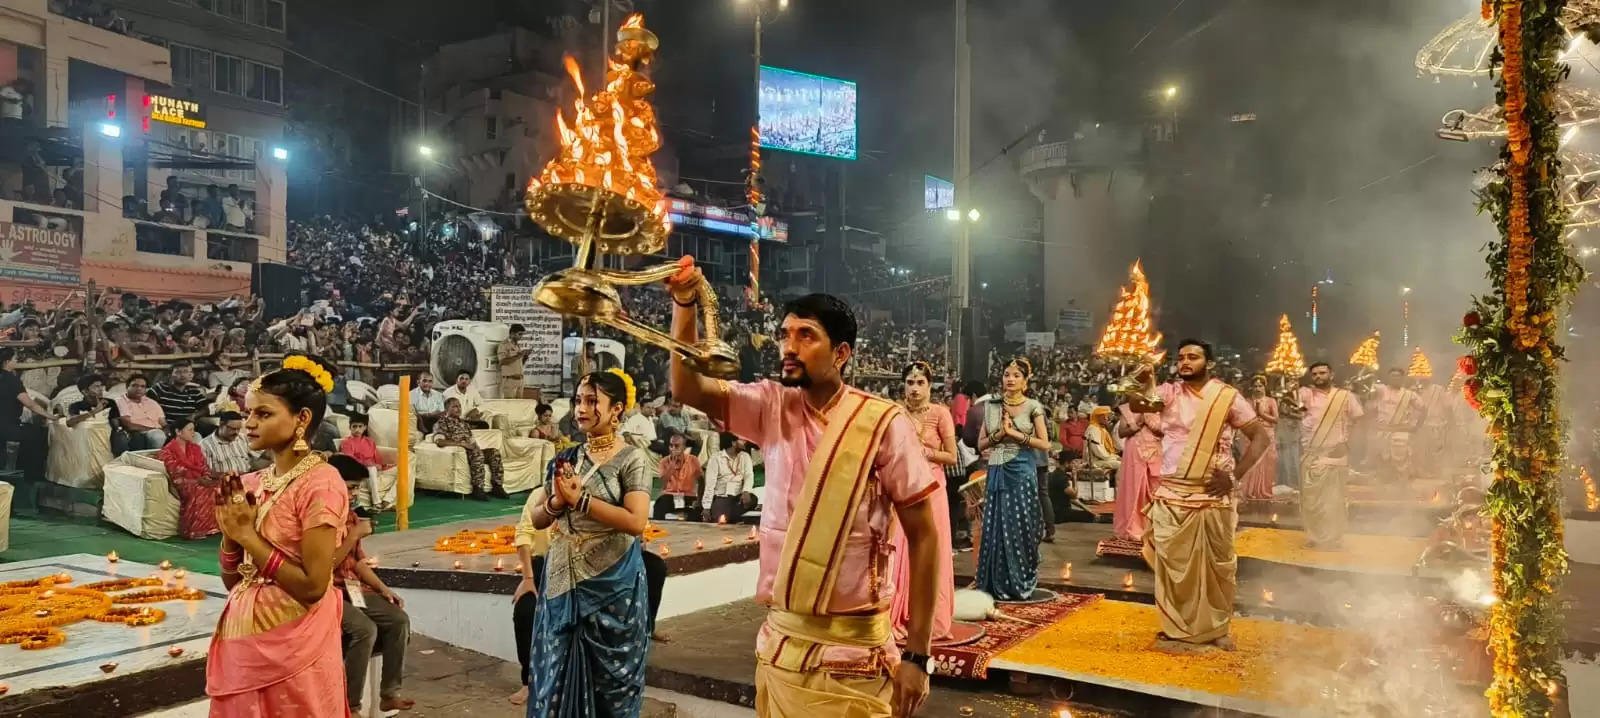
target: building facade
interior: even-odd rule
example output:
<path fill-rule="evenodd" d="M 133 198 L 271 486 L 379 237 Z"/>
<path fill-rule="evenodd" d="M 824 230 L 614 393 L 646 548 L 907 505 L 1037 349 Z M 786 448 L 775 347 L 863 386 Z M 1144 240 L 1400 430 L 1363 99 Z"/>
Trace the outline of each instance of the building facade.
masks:
<path fill-rule="evenodd" d="M 0 300 L 8 305 L 26 299 L 46 302 L 70 297 L 88 282 L 149 297 L 214 301 L 250 293 L 253 263 L 283 260 L 285 232 L 283 213 L 286 184 L 282 164 L 264 147 L 261 159 L 196 154 L 171 147 L 168 128 L 211 119 L 205 99 L 182 99 L 174 90 L 170 47 L 160 38 L 145 34 L 139 20 L 118 12 L 83 18 L 56 13 L 46 0 L 7 0 L 0 8 L 0 141 Z M 192 225 L 170 213 L 154 214 L 146 209 L 146 198 L 159 195 L 168 174 L 188 175 L 196 170 L 232 172 L 242 186 L 249 179 L 257 217 L 246 230 Z M 275 137 L 281 134 L 281 116 L 274 131 L 262 128 L 260 135 Z M 183 4 L 164 2 L 178 11 Z"/>

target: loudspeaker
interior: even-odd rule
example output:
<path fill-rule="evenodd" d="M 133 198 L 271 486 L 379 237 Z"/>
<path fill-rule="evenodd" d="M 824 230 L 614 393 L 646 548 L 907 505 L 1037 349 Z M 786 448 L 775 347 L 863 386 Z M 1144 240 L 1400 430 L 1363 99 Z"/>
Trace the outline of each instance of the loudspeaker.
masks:
<path fill-rule="evenodd" d="M 263 299 L 265 312 L 264 316 L 269 319 L 290 316 L 303 309 L 300 304 L 303 270 L 289 265 L 275 263 L 257 262 L 252 269 L 252 291 Z"/>

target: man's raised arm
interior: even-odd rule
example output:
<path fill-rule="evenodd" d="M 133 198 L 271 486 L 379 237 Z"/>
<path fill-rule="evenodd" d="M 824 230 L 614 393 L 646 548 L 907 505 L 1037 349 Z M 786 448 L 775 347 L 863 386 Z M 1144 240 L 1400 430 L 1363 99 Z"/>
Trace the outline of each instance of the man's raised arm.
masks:
<path fill-rule="evenodd" d="M 675 400 L 704 412 L 714 420 L 726 421 L 728 417 L 724 416 L 726 390 L 720 382 L 697 373 L 689 367 L 678 353 L 670 352 L 669 383 Z M 686 256 L 679 260 L 681 271 L 668 281 L 669 293 L 674 303 L 671 331 L 673 338 L 692 344 L 698 340 L 699 318 L 696 296 L 699 285 L 705 281 L 700 269 L 694 265 L 692 257 Z"/>

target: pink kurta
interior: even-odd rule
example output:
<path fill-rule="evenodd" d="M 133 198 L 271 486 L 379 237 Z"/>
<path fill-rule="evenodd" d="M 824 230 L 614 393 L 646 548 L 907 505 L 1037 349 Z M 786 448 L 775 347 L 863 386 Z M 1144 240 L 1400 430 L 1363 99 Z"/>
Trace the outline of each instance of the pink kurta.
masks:
<path fill-rule="evenodd" d="M 1197 415 L 1208 403 L 1201 395 L 1188 389 L 1186 383 L 1178 380 L 1158 386 L 1158 392 L 1166 405 L 1161 415 L 1162 440 L 1161 477 L 1176 475 L 1192 426 L 1196 423 Z M 1244 396 L 1235 394 L 1212 457 L 1212 468 L 1231 472 L 1237 466 L 1231 449 L 1236 429 L 1256 420 L 1256 415 Z M 1164 483 L 1155 489 L 1152 498 L 1191 505 L 1208 504 L 1232 506 L 1233 496 L 1216 497 L 1205 494 L 1180 493 Z M 1210 379 L 1211 384 L 1220 380 Z"/>
<path fill-rule="evenodd" d="M 207 693 L 211 698 L 209 718 L 348 718 L 341 638 L 342 592 L 331 582 L 321 601 L 305 607 L 275 583 L 238 583 L 230 592 L 207 656 Z M 289 484 L 262 522 L 259 534 L 295 562 L 300 562 L 301 541 L 308 530 L 325 526 L 335 527 L 338 542 L 343 542 L 350 499 L 337 470 L 324 462 Z M 243 477 L 244 486 L 254 494 L 260 507 L 272 495 L 259 492 L 260 472 Z"/>
<path fill-rule="evenodd" d="M 727 383 L 727 405 L 722 413 L 729 431 L 760 446 L 764 460 L 765 488 L 760 527 L 760 555 L 756 601 L 771 606 L 772 593 L 793 508 L 801 496 L 806 471 L 825 429 L 824 414 L 809 407 L 803 391 L 765 380 L 752 383 Z M 939 486 L 923 457 L 917 427 L 904 415 L 890 422 L 873 461 L 872 482 L 874 489 L 861 503 L 839 557 L 843 565 L 826 609 L 831 614 L 863 614 L 888 610 L 895 590 L 885 575 L 891 560 L 890 532 L 894 522 L 893 508 L 914 505 L 937 492 Z M 824 648 L 820 659 L 824 665 L 860 666 L 873 660 L 872 650 L 835 645 Z M 757 653 L 766 652 L 769 642 L 781 639 L 764 623 L 757 637 Z M 893 666 L 900 658 L 891 637 L 881 649 L 882 660 Z M 860 392 L 848 386 L 844 391 Z"/>
<path fill-rule="evenodd" d="M 1333 394 L 1332 390 L 1322 391 L 1309 387 L 1301 387 L 1298 398 L 1305 411 L 1301 421 L 1300 439 L 1303 452 L 1308 451 L 1317 429 L 1331 401 Z M 1343 416 L 1333 418 L 1333 423 L 1322 446 L 1324 454 L 1334 447 L 1347 445 L 1350 437 L 1350 423 L 1365 415 L 1356 396 L 1352 394 L 1345 399 Z M 1345 463 L 1349 460 L 1347 455 L 1331 461 L 1335 463 Z M 1310 461 L 1311 457 L 1303 453 L 1301 461 Z"/>
<path fill-rule="evenodd" d="M 1114 512 L 1114 535 L 1120 538 L 1142 541 L 1147 525 L 1144 509 L 1160 482 L 1159 463 L 1161 453 L 1160 414 L 1135 414 L 1127 403 L 1119 407 L 1122 425 L 1140 427 L 1137 433 L 1125 440 L 1121 466 L 1118 473 Z"/>
<path fill-rule="evenodd" d="M 940 578 L 939 590 L 933 619 L 931 636 L 934 641 L 949 638 L 953 613 L 954 573 L 948 495 L 945 490 L 944 466 L 929 460 L 928 465 L 939 488 L 928 497 L 939 534 Z M 893 534 L 894 562 L 892 572 L 895 588 L 891 608 L 895 637 L 903 640 L 910 622 L 910 558 L 906 536 L 897 521 Z M 942 405 L 931 405 L 923 418 L 919 434 L 922 446 L 931 451 L 942 451 L 943 436 L 955 432 L 951 412 Z"/>
<path fill-rule="evenodd" d="M 1272 499 L 1276 480 L 1278 455 L 1275 433 L 1275 426 L 1279 415 L 1277 402 L 1274 398 L 1265 396 L 1252 399 L 1252 407 L 1265 424 L 1266 436 L 1261 440 L 1266 442 L 1266 450 L 1254 466 L 1240 478 L 1240 491 L 1244 499 Z"/>

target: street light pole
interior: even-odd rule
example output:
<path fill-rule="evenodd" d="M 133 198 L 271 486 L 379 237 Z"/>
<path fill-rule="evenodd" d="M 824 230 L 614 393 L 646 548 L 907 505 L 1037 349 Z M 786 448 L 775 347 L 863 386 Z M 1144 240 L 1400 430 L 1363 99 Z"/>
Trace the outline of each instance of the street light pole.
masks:
<path fill-rule="evenodd" d="M 959 210 L 973 205 L 970 190 L 970 48 L 967 35 L 967 0 L 955 0 L 955 58 L 954 151 L 955 207 Z M 963 365 L 966 328 L 965 324 L 970 311 L 970 222 L 957 220 L 955 230 L 952 266 L 954 299 L 949 327 L 949 349 L 950 380 L 958 380 L 969 368 Z"/>

